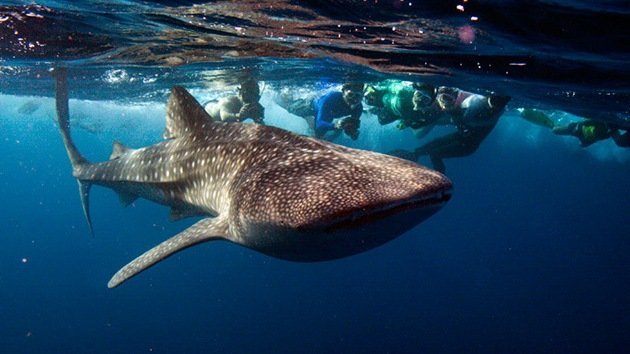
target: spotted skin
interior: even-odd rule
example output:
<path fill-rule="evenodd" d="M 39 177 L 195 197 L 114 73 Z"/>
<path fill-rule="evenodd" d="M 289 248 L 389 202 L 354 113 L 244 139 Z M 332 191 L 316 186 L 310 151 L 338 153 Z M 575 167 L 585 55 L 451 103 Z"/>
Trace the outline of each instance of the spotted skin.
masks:
<path fill-rule="evenodd" d="M 185 89 L 176 86 L 172 90 L 167 109 L 165 140 L 154 145 L 138 149 L 129 149 L 116 142 L 110 161 L 90 163 L 81 156 L 72 141 L 66 116 L 59 116 L 60 130 L 73 166 L 73 174 L 85 191 L 95 184 L 114 189 L 126 201 L 141 197 L 171 207 L 173 217 L 200 215 L 207 216 L 192 226 L 143 254 L 118 271 L 107 285 L 112 288 L 172 254 L 197 243 L 212 240 L 226 240 L 278 258 L 296 261 L 318 261 L 339 258 L 366 251 L 397 237 L 437 211 L 450 197 L 451 183 L 445 176 L 411 162 L 372 152 L 352 149 L 262 125 L 213 122 L 199 104 Z M 83 205 L 89 219 L 86 191 Z"/>

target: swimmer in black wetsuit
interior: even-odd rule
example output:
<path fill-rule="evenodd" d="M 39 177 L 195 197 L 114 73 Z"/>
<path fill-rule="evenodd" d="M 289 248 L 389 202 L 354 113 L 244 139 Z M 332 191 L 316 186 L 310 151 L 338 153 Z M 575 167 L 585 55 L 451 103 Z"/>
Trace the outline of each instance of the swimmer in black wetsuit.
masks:
<path fill-rule="evenodd" d="M 451 124 L 455 125 L 457 131 L 451 134 L 437 138 L 419 147 L 413 152 L 398 150 L 392 151 L 391 154 L 414 161 L 423 155 L 428 155 L 435 169 L 441 172 L 445 172 L 445 165 L 442 159 L 467 156 L 475 152 L 483 141 L 495 127 L 510 97 L 493 95 L 488 97 L 464 91 L 454 88 L 440 87 L 436 99 L 442 111 L 448 113 L 451 118 Z"/>
<path fill-rule="evenodd" d="M 579 139 L 582 147 L 587 147 L 598 141 L 605 140 L 611 137 L 611 132 L 606 122 L 587 119 L 587 120 L 575 123 L 570 123 L 565 126 L 557 127 L 553 128 L 553 132 L 558 135 L 568 135 L 573 136 Z"/>

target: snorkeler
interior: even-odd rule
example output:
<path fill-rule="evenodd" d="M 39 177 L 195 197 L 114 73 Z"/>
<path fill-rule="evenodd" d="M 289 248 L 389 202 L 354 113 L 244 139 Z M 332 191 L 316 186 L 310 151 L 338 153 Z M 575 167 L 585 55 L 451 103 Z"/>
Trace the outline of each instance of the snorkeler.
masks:
<path fill-rule="evenodd" d="M 259 103 L 260 95 L 260 90 L 257 82 L 252 79 L 247 79 L 240 84 L 238 95 L 234 95 L 222 98 L 218 100 L 208 102 L 204 104 L 205 111 L 216 121 L 229 122 L 240 122 L 251 118 L 255 123 L 264 124 L 264 107 Z"/>
<path fill-rule="evenodd" d="M 605 140 L 611 137 L 611 131 L 606 122 L 589 119 L 583 121 L 570 123 L 566 126 L 554 127 L 553 132 L 558 135 L 568 135 L 573 136 L 579 139 L 582 147 L 587 147 L 598 141 Z"/>
<path fill-rule="evenodd" d="M 440 118 L 441 114 L 435 103 L 436 91 L 435 86 L 424 83 L 413 83 L 411 86 L 400 81 L 388 80 L 379 85 L 373 85 L 367 86 L 364 96 L 367 104 L 373 107 L 370 112 L 376 114 L 380 125 L 386 125 L 398 120 L 397 129 L 404 129 L 408 127 L 415 130 L 426 127 L 432 124 Z"/>
<path fill-rule="evenodd" d="M 556 135 L 568 135 L 573 136 L 579 139 L 582 147 L 587 147 L 598 141 L 605 140 L 611 137 L 618 147 L 630 147 L 630 132 L 621 133 L 618 127 L 610 123 L 593 119 L 587 119 L 581 122 L 576 122 L 570 123 L 564 126 L 557 126 L 547 114 L 537 109 L 526 108 L 524 109 L 517 109 L 521 112 L 521 117 L 535 124 L 551 129 Z"/>
<path fill-rule="evenodd" d="M 599 141 L 612 138 L 616 145 L 622 147 L 630 147 L 630 135 L 627 130 L 625 134 L 619 133 L 619 128 L 612 124 L 603 121 L 592 119 L 586 119 L 580 122 L 573 122 L 563 126 L 557 126 L 547 114 L 537 109 L 527 108 L 523 109 L 519 109 L 522 118 L 538 125 L 551 129 L 557 135 L 566 135 L 573 136 L 579 139 L 582 147 L 587 147 Z"/>
<path fill-rule="evenodd" d="M 510 97 L 493 95 L 488 97 L 460 90 L 455 88 L 441 87 L 437 92 L 436 100 L 441 110 L 450 115 L 451 123 L 456 127 L 457 131 L 429 142 L 411 152 L 403 150 L 397 150 L 390 152 L 390 154 L 415 161 L 422 155 L 428 155 L 435 169 L 441 172 L 445 171 L 445 165 L 442 159 L 468 156 L 475 152 L 484 140 L 495 127 Z"/>
<path fill-rule="evenodd" d="M 363 109 L 361 102 L 363 95 L 363 88 L 364 84 L 359 82 L 350 82 L 342 85 L 341 91 L 336 91 L 330 92 L 318 98 L 313 96 L 288 102 L 286 99 L 276 102 L 290 113 L 301 117 L 305 119 L 314 132 L 315 137 L 322 138 L 333 139 L 343 132 L 354 140 L 358 139 L 360 123 L 360 119 Z M 333 131 L 332 135 L 326 134 Z"/>
<path fill-rule="evenodd" d="M 630 132 L 628 129 L 624 129 L 626 133 L 621 133 L 619 127 L 610 123 L 592 119 L 587 119 L 583 121 L 575 123 L 570 123 L 566 126 L 553 128 L 553 133 L 560 135 L 568 135 L 573 136 L 579 139 L 582 147 L 587 147 L 596 142 L 610 138 L 612 138 L 616 145 L 620 147 L 630 147 Z"/>

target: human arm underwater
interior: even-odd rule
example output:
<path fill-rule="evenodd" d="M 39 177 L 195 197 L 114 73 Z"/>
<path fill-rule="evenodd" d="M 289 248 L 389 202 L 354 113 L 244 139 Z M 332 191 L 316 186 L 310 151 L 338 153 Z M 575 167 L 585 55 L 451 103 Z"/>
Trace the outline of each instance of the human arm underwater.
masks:
<path fill-rule="evenodd" d="M 238 114 L 239 121 L 243 121 L 247 119 L 251 119 L 255 122 L 259 124 L 264 124 L 264 107 L 260 103 L 256 102 L 254 103 L 247 103 L 243 105 Z"/>
<path fill-rule="evenodd" d="M 257 102 L 253 103 L 243 103 L 239 97 L 235 96 L 227 96 L 217 101 L 211 102 L 205 105 L 205 109 L 210 116 L 216 121 L 227 122 L 240 122 L 250 118 L 257 123 L 263 123 L 264 115 L 264 107 Z"/>
<path fill-rule="evenodd" d="M 334 110 L 333 93 L 329 93 L 322 97 L 315 102 L 316 106 L 315 129 L 319 131 L 327 131 L 336 129 L 333 123 L 333 114 Z"/>

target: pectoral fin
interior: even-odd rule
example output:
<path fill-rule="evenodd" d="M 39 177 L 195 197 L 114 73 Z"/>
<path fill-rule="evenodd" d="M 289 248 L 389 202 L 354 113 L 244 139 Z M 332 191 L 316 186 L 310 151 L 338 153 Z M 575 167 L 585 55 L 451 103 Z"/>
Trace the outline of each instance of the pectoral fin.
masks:
<path fill-rule="evenodd" d="M 119 285 L 123 282 L 158 262 L 179 251 L 198 243 L 206 241 L 228 238 L 228 224 L 225 218 L 218 217 L 216 218 L 207 218 L 200 221 L 178 234 L 165 241 L 136 258 L 118 271 L 111 279 L 108 284 L 108 288 L 113 288 Z"/>

